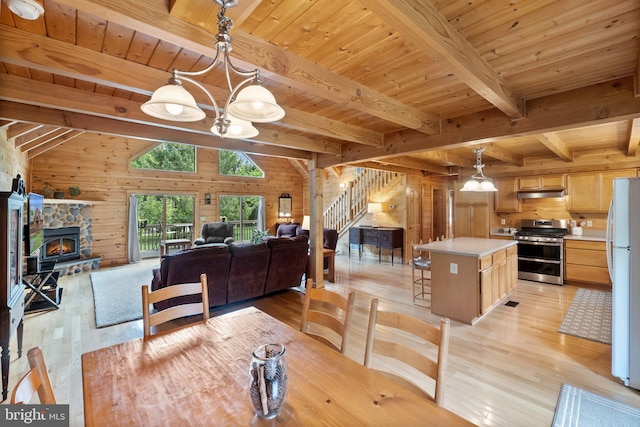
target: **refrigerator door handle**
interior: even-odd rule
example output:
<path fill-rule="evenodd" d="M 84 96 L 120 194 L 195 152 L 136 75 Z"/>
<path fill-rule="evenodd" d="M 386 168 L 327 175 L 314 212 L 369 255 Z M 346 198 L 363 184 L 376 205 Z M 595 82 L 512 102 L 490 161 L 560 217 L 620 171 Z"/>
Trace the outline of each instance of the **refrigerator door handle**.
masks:
<path fill-rule="evenodd" d="M 608 213 L 606 229 L 606 257 L 609 276 L 613 286 L 613 268 L 612 255 L 613 257 L 611 245 L 613 244 L 612 239 L 612 229 L 613 213 L 614 205 L 612 196 Z"/>

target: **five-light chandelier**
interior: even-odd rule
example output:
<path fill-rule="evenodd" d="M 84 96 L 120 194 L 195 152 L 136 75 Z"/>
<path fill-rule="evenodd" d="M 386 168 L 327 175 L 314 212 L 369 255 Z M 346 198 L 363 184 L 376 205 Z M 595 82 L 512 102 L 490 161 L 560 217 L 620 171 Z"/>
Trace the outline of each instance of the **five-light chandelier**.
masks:
<path fill-rule="evenodd" d="M 215 44 L 217 51 L 212 63 L 201 71 L 182 71 L 174 69 L 167 85 L 161 87 L 154 92 L 150 100 L 141 106 L 142 111 L 151 116 L 161 119 L 187 122 L 203 120 L 206 116 L 205 112 L 198 107 L 194 98 L 182 85 L 182 81 L 187 81 L 201 89 L 212 102 L 215 112 L 215 120 L 210 132 L 218 136 L 239 139 L 255 137 L 259 132 L 250 122 L 267 123 L 282 119 L 285 113 L 269 90 L 261 86 L 259 70 L 248 71 L 238 68 L 231 63 L 229 54 L 232 50 L 230 32 L 234 21 L 225 16 L 226 8 L 236 6 L 239 0 L 215 0 L 220 7 L 218 15 L 218 31 Z M 219 64 L 223 63 L 228 88 L 230 93 L 221 111 L 212 95 L 203 85 L 191 77 L 200 76 L 209 72 Z M 231 78 L 232 73 L 243 78 L 234 88 Z"/>
<path fill-rule="evenodd" d="M 493 183 L 489 181 L 484 175 L 482 171 L 484 164 L 482 164 L 481 155 L 484 150 L 483 148 L 480 148 L 473 151 L 476 153 L 476 173 L 465 183 L 463 187 L 460 191 L 487 192 L 493 192 L 497 191 Z"/>

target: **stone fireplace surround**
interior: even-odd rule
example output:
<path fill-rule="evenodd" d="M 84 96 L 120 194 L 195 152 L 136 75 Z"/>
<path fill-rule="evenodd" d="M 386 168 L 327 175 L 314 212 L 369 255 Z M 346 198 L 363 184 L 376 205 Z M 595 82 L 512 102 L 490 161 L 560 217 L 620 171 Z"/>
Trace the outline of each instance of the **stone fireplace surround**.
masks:
<path fill-rule="evenodd" d="M 58 228 L 76 226 L 80 227 L 80 246 L 79 250 L 80 258 L 73 260 L 58 262 L 56 265 L 56 271 L 60 271 L 60 276 L 71 275 L 93 270 L 99 268 L 100 257 L 94 257 L 92 253 L 92 246 L 93 242 L 92 231 L 92 207 L 91 202 L 75 200 L 55 199 L 45 199 L 45 204 L 43 213 L 44 221 L 44 228 Z"/>

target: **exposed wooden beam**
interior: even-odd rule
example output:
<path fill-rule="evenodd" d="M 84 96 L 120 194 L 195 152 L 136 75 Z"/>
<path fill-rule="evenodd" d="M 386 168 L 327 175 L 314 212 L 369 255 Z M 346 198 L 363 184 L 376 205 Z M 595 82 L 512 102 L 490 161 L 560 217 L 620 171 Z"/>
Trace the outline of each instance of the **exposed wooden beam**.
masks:
<path fill-rule="evenodd" d="M 149 124 L 177 130 L 199 133 L 208 137 L 215 137 L 210 133 L 211 118 L 203 121 L 186 123 L 182 122 L 170 122 L 154 118 L 143 113 L 140 109 L 141 103 L 120 98 L 85 91 L 65 86 L 42 82 L 4 74 L 0 74 L 0 99 L 25 103 L 39 106 L 86 113 L 131 122 Z M 277 127 L 256 125 L 261 134 L 253 139 L 256 142 L 287 147 L 299 150 L 315 151 L 333 154 L 338 154 L 342 151 L 339 143 L 324 140 L 314 139 L 299 135 L 291 135 Z"/>
<path fill-rule="evenodd" d="M 72 129 L 64 128 L 56 128 L 54 131 L 40 137 L 33 139 L 26 144 L 21 146 L 20 149 L 23 152 L 28 151 L 34 149 L 51 141 L 55 139 L 63 136 L 67 134 L 72 131 Z"/>
<path fill-rule="evenodd" d="M 35 148 L 28 151 L 28 159 L 31 159 L 48 151 L 77 137 L 83 134 L 85 132 L 74 130 L 70 130 L 69 132 Z"/>
<path fill-rule="evenodd" d="M 10 126 L 7 132 L 7 139 L 10 140 L 14 138 L 18 137 L 33 131 L 43 126 L 37 125 L 29 123 L 17 123 Z"/>
<path fill-rule="evenodd" d="M 557 133 L 550 132 L 536 135 L 536 138 L 551 151 L 559 157 L 565 161 L 569 162 L 573 161 L 573 155 L 571 151 L 567 146 L 565 142 L 561 139 Z"/>
<path fill-rule="evenodd" d="M 171 0 L 169 6 L 170 14 L 180 19 L 198 26 L 213 34 L 218 33 L 217 23 L 218 19 L 217 14 L 220 8 L 213 0 Z M 247 18 L 260 4 L 262 0 L 243 0 L 233 7 L 228 8 L 225 15 L 233 19 L 234 27 L 238 28 Z"/>
<path fill-rule="evenodd" d="M 302 177 L 306 179 L 309 178 L 309 172 L 307 166 L 302 160 L 296 159 L 289 159 L 289 161 Z"/>
<path fill-rule="evenodd" d="M 387 96 L 330 71 L 240 30 L 233 30 L 233 55 L 237 65 L 250 69 L 259 67 L 263 76 L 287 86 L 298 88 L 310 94 L 335 102 L 347 104 L 354 109 L 427 134 L 436 134 L 440 132 L 439 119 L 410 106 L 405 105 Z M 120 25 L 137 30 L 156 38 L 170 42 L 201 54 L 213 57 L 215 53 L 212 35 L 207 31 L 169 15 L 165 0 L 153 0 L 137 1 L 134 7 L 129 0 L 58 0 L 59 3 L 102 17 Z"/>
<path fill-rule="evenodd" d="M 309 152 L 239 140 L 221 139 L 216 137 L 204 138 L 201 134 L 136 123 L 130 123 L 118 120 L 73 112 L 68 112 L 8 101 L 0 100 L 0 119 L 7 118 L 23 121 L 87 131 L 154 141 L 183 143 L 203 147 L 241 151 L 252 154 L 265 155 L 289 158 L 308 159 L 310 156 Z"/>
<path fill-rule="evenodd" d="M 631 122 L 631 126 L 629 139 L 628 143 L 627 154 L 629 156 L 634 156 L 637 154 L 638 148 L 640 141 L 640 118 L 634 118 Z"/>
<path fill-rule="evenodd" d="M 499 141 L 514 137 L 566 130 L 577 127 L 588 126 L 632 119 L 640 117 L 640 98 L 634 97 L 632 76 L 627 77 L 527 101 L 527 119 L 513 122 L 497 109 L 466 115 L 443 122 L 443 134 L 428 136 L 412 131 L 402 131 L 386 135 L 384 148 L 376 148 L 350 143 L 344 144 L 340 158 L 326 155 L 319 155 L 319 162 L 322 167 L 351 163 L 390 156 L 405 155 L 431 150 L 461 147 Z"/>
<path fill-rule="evenodd" d="M 331 167 L 327 169 L 337 178 L 340 178 L 342 174 L 342 171 L 343 167 L 341 166 L 337 166 L 335 167 Z"/>
<path fill-rule="evenodd" d="M 382 159 L 377 160 L 379 163 L 385 165 L 393 165 L 402 167 L 407 168 L 416 169 L 433 173 L 445 175 L 449 174 L 448 168 L 443 166 L 433 164 L 426 161 L 422 161 L 418 159 L 404 156 L 397 156 L 399 157 L 394 157 Z"/>
<path fill-rule="evenodd" d="M 367 0 L 361 2 L 372 10 L 382 19 L 406 37 L 425 52 L 434 55 L 435 59 L 441 62 L 445 68 L 512 119 L 520 119 L 525 116 L 524 107 L 524 101 L 514 93 L 507 83 L 453 27 L 438 11 L 429 1 L 418 2 L 414 0 Z"/>
<path fill-rule="evenodd" d="M 367 168 L 371 169 L 382 170 L 401 173 L 408 175 L 412 175 L 417 176 L 424 177 L 425 175 L 421 170 L 415 169 L 398 166 L 387 164 L 383 164 L 373 161 L 368 161 L 366 162 L 359 162 L 350 164 L 350 166 Z"/>
<path fill-rule="evenodd" d="M 524 166 L 524 161 L 523 156 L 517 154 L 512 151 L 497 146 L 493 143 L 489 143 L 481 145 L 484 150 L 483 154 L 503 162 L 519 166 Z"/>
<path fill-rule="evenodd" d="M 54 132 L 60 128 L 53 126 L 47 126 L 39 125 L 34 127 L 34 128 L 31 132 L 25 133 L 19 136 L 14 139 L 14 144 L 16 148 L 21 148 L 28 144 L 32 141 L 50 134 Z"/>
<path fill-rule="evenodd" d="M 426 160 L 431 160 L 439 163 L 448 164 L 452 164 L 457 166 L 470 168 L 475 166 L 475 159 L 473 160 L 459 156 L 453 154 L 443 150 L 434 150 L 425 152 L 419 154 L 419 157 L 423 158 Z"/>

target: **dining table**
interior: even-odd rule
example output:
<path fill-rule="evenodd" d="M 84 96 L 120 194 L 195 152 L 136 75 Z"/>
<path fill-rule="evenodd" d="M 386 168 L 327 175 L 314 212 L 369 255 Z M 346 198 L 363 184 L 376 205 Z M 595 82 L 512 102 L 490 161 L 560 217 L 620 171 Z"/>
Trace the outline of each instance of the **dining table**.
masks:
<path fill-rule="evenodd" d="M 469 426 L 473 424 L 434 402 L 421 393 L 351 359 L 254 307 L 248 307 L 183 326 L 145 338 L 136 339 L 82 354 L 82 372 L 85 426 L 225 426 L 260 425 L 309 426 L 314 425 L 347 426 Z M 282 410 L 274 420 L 266 420 L 257 416 L 249 396 L 250 364 L 253 351 L 257 346 L 270 343 L 284 344 L 288 381 L 288 389 Z"/>

